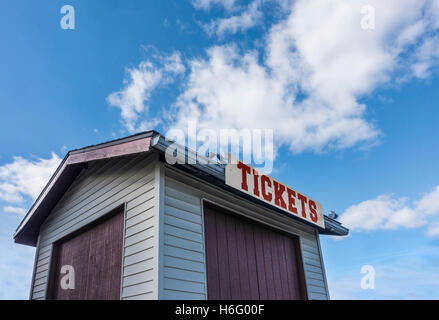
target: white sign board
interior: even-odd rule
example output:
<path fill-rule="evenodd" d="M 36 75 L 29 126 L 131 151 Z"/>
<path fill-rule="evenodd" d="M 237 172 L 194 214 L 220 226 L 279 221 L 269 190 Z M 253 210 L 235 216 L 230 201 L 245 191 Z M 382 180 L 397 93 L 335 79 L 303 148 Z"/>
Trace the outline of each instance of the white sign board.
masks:
<path fill-rule="evenodd" d="M 291 215 L 307 221 L 323 228 L 325 227 L 322 207 L 321 203 L 310 198 L 280 182 L 267 175 L 261 174 L 254 168 L 239 161 L 237 164 L 227 164 L 225 172 L 225 180 L 226 184 L 274 206 L 286 212 Z"/>

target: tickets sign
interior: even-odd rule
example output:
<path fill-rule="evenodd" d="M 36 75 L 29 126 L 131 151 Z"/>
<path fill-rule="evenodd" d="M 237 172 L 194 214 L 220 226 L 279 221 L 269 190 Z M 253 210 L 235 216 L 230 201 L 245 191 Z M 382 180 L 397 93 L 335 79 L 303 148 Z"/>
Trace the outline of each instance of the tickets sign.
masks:
<path fill-rule="evenodd" d="M 307 221 L 323 228 L 325 227 L 322 206 L 320 202 L 312 199 L 267 175 L 261 174 L 254 168 L 240 161 L 236 164 L 227 164 L 225 172 L 225 180 L 226 184 L 274 206 L 286 212 L 291 215 Z"/>

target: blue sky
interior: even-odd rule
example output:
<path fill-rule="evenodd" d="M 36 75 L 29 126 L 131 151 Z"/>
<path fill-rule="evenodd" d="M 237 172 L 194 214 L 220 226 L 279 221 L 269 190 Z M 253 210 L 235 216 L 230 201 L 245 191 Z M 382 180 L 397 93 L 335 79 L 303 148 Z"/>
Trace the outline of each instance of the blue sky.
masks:
<path fill-rule="evenodd" d="M 439 79 L 437 70 L 439 59 L 439 3 L 434 0 L 340 1 L 271 0 L 87 1 L 83 0 L 39 2 L 6 0 L 0 3 L 0 38 L 2 42 L 0 78 L 0 213 L 3 221 L 0 233 L 0 299 L 27 299 L 34 255 L 33 248 L 13 244 L 12 233 L 66 151 L 123 136 L 145 129 L 156 129 L 162 132 L 183 126 L 187 120 L 197 120 L 201 128 L 274 128 L 274 143 L 278 149 L 273 176 L 320 201 L 326 211 L 335 210 L 352 230 L 350 236 L 342 240 L 322 235 L 321 243 L 332 298 L 365 299 L 439 299 L 439 172 L 438 123 Z M 75 8 L 75 30 L 65 30 L 60 27 L 61 7 L 68 4 Z M 374 290 L 361 290 L 361 269 L 363 265 L 373 265 L 376 277 Z"/>

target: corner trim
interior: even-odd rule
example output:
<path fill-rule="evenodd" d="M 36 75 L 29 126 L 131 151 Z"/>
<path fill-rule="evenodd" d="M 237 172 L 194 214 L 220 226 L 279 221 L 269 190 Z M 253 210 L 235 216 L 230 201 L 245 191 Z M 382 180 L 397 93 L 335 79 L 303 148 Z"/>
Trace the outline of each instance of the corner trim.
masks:
<path fill-rule="evenodd" d="M 155 201 L 155 221 L 154 225 L 155 229 L 155 241 L 156 245 L 155 247 L 156 267 L 155 273 L 156 281 L 156 291 L 155 298 L 159 300 L 163 299 L 164 293 L 163 282 L 164 284 L 164 217 L 165 187 L 164 164 L 158 160 L 154 167 L 155 173 L 154 183 Z"/>

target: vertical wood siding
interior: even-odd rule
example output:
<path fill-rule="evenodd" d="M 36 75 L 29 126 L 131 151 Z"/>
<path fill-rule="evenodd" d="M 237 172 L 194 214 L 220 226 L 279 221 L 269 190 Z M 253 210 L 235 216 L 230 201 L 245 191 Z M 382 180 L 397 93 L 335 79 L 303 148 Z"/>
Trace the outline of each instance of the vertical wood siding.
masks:
<path fill-rule="evenodd" d="M 167 167 L 165 171 L 165 213 L 164 280 L 163 287 L 165 299 L 207 299 L 206 272 L 206 263 L 204 247 L 204 228 L 202 212 L 202 199 L 206 199 L 247 217 L 290 233 L 299 237 L 301 253 L 305 278 L 308 299 L 329 299 L 326 281 L 318 239 L 318 234 L 315 229 L 284 216 L 254 205 L 248 201 L 231 195 L 223 190 L 216 188 L 178 171 Z"/>
<path fill-rule="evenodd" d="M 157 279 L 155 278 L 156 258 L 153 253 L 154 241 L 154 216 L 156 207 L 154 196 L 154 165 L 156 161 L 153 156 L 139 155 L 109 159 L 90 163 L 89 168 L 83 171 L 74 182 L 53 210 L 41 227 L 31 297 L 33 299 L 46 299 L 49 269 L 52 253 L 52 244 L 56 241 L 96 220 L 120 205 L 126 204 L 124 227 L 125 236 L 124 240 L 121 291 L 121 299 L 149 299 L 154 298 Z"/>
<path fill-rule="evenodd" d="M 253 300 L 257 299 L 270 300 L 294 300 L 303 299 L 301 281 L 297 254 L 298 242 L 296 238 L 263 226 L 252 221 L 238 216 L 216 206 L 206 205 L 204 209 L 208 295 L 209 299 L 238 300 Z"/>

